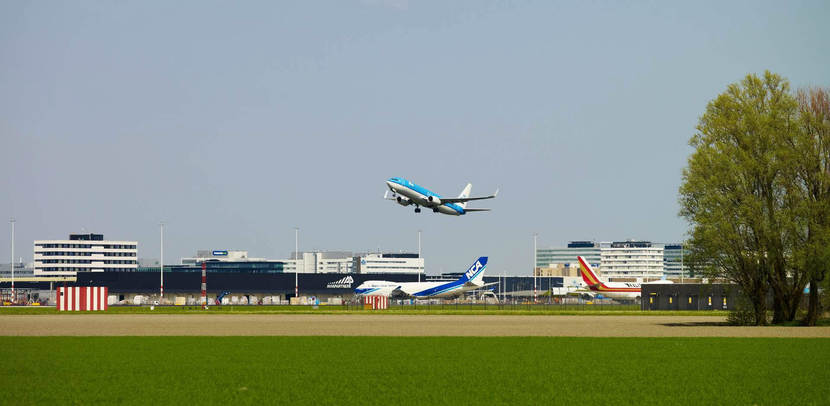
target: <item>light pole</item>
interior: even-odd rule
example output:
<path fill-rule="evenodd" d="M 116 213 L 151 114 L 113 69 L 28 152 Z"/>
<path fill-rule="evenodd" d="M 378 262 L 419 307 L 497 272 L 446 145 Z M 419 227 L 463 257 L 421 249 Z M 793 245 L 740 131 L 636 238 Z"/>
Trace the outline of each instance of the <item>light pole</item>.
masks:
<path fill-rule="evenodd" d="M 421 234 L 422 230 L 419 229 L 418 232 L 418 257 L 420 261 L 421 259 Z M 421 280 L 420 275 L 421 277 L 421 271 L 419 271 L 418 274 L 418 282 L 422 281 Z"/>
<path fill-rule="evenodd" d="M 11 259 L 10 263 L 11 273 L 11 290 L 12 302 L 15 303 L 16 301 L 15 289 L 14 280 L 14 232 L 15 219 L 10 217 L 11 231 Z"/>
<path fill-rule="evenodd" d="M 680 244 L 681 254 L 681 284 L 683 284 L 684 273 L 685 273 L 683 260 L 684 254 L 684 243 L 682 243 Z"/>
<path fill-rule="evenodd" d="M 534 302 L 535 304 L 537 300 L 537 280 L 536 276 L 537 254 L 537 241 L 538 233 L 534 233 L 533 235 L 534 241 L 533 272 L 534 282 L 534 292 L 533 296 Z"/>
<path fill-rule="evenodd" d="M 295 298 L 298 297 L 298 269 L 299 265 L 298 256 L 298 241 L 299 227 L 295 227 L 295 283 Z"/>
<path fill-rule="evenodd" d="M 159 304 L 162 304 L 163 294 L 163 241 L 163 237 L 164 223 L 162 222 L 158 225 L 160 225 L 160 295 Z"/>

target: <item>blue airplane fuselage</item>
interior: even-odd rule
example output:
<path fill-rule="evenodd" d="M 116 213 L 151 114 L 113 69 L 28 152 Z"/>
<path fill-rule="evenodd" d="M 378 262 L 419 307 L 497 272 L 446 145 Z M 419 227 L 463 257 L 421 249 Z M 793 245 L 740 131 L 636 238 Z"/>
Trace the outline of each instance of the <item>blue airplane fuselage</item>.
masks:
<path fill-rule="evenodd" d="M 398 195 L 397 202 L 404 206 L 412 204 L 423 207 L 429 208 L 436 212 L 445 214 L 458 216 L 466 213 L 465 209 L 461 205 L 453 203 L 441 203 L 441 196 L 421 186 L 402 178 L 394 177 L 387 180 L 386 184 L 391 191 Z"/>

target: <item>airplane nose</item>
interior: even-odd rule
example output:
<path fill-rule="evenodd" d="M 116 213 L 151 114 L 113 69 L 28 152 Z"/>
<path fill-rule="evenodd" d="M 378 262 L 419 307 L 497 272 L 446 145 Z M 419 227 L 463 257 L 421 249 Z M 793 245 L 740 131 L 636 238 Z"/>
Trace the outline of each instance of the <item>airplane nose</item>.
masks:
<path fill-rule="evenodd" d="M 386 181 L 387 186 L 391 189 L 394 190 L 394 183 L 393 183 L 390 181 Z"/>

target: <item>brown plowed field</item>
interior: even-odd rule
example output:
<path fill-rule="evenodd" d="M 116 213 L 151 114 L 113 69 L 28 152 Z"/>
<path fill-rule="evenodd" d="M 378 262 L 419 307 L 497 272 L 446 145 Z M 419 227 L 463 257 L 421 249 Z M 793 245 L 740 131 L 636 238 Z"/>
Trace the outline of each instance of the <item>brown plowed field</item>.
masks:
<path fill-rule="evenodd" d="M 510 316 L 488 315 L 219 315 L 171 315 L 167 314 L 151 315 L 97 314 L 93 315 L 12 315 L 0 316 L 0 335 L 25 336 L 258 336 L 276 335 L 293 336 L 299 335 L 360 336 L 547 336 L 644 337 L 680 336 L 689 337 L 717 336 L 738 337 L 830 337 L 830 327 L 735 327 L 721 325 L 724 319 L 718 317 L 674 316 Z"/>

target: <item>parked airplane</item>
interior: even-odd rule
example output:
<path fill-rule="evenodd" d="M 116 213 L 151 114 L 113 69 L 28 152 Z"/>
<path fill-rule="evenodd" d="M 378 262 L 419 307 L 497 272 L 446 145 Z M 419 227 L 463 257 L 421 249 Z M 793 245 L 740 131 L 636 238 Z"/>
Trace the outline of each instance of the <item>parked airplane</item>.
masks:
<path fill-rule="evenodd" d="M 460 278 L 454 281 L 432 282 L 395 282 L 375 280 L 367 281 L 363 283 L 354 290 L 357 295 L 379 295 L 396 298 L 414 298 L 418 299 L 435 298 L 451 298 L 459 296 L 468 291 L 480 289 L 486 286 L 497 284 L 498 282 L 486 284 L 482 282 L 487 263 L 489 257 L 479 257 Z"/>
<path fill-rule="evenodd" d="M 402 178 L 392 177 L 385 182 L 390 190 L 386 192 L 384 198 L 388 200 L 394 200 L 402 206 L 415 205 L 415 213 L 420 213 L 420 206 L 430 208 L 436 213 L 440 213 L 457 216 L 466 214 L 468 212 L 488 211 L 491 209 L 481 208 L 466 208 L 467 202 L 473 200 L 491 199 L 496 197 L 498 190 L 492 195 L 481 197 L 469 197 L 472 185 L 469 182 L 457 198 L 443 198 L 439 195 L 427 189 Z M 389 193 L 391 190 L 391 197 Z"/>
<path fill-rule="evenodd" d="M 598 277 L 584 257 L 579 256 L 577 257 L 580 267 L 580 271 L 582 278 L 592 293 L 601 295 L 612 299 L 633 300 L 639 300 L 641 296 L 641 284 L 634 282 L 605 282 Z M 644 284 L 669 284 L 673 282 L 666 280 L 660 280 L 656 281 L 643 283 Z"/>

